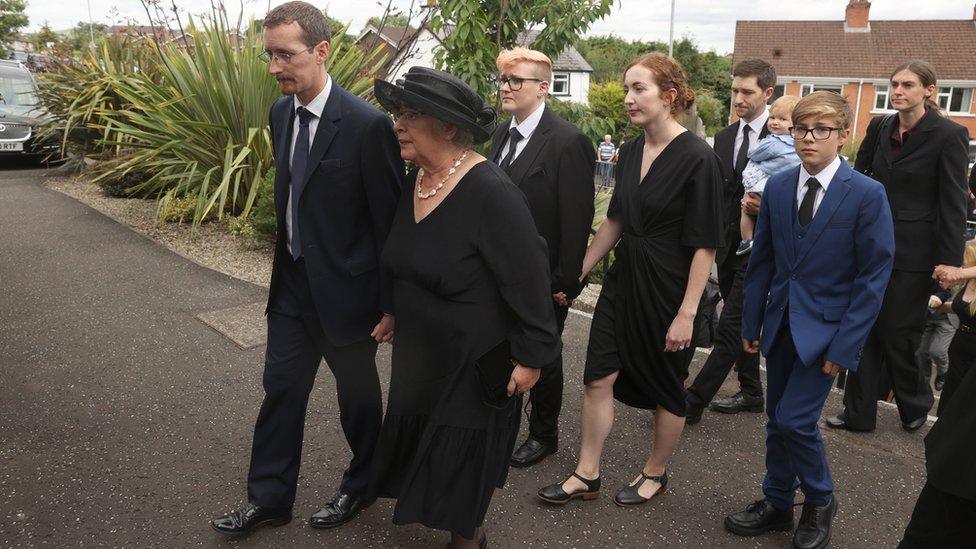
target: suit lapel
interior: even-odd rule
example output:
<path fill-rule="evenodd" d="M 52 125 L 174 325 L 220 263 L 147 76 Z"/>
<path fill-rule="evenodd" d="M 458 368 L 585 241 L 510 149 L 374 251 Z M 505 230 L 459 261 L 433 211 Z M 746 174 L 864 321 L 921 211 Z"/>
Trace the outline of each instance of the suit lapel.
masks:
<path fill-rule="evenodd" d="M 497 158 L 500 148 L 502 147 L 509 128 L 509 123 L 508 122 L 499 125 L 496 129 L 492 137 L 492 143 L 490 152 L 488 158 L 491 161 L 497 163 L 501 160 Z"/>
<path fill-rule="evenodd" d="M 716 152 L 721 160 L 722 166 L 729 170 L 729 174 L 733 172 L 734 166 L 733 153 L 734 149 L 735 133 L 738 126 L 738 121 L 732 125 L 728 126 L 725 131 L 729 132 L 730 138 L 719 141 L 716 141 Z"/>
<path fill-rule="evenodd" d="M 875 150 L 876 154 L 880 153 L 881 158 L 887 167 L 890 168 L 893 161 L 890 144 L 890 137 L 893 130 L 892 121 L 897 125 L 897 115 L 889 116 L 879 124 L 878 133 L 878 145 Z"/>
<path fill-rule="evenodd" d="M 345 92 L 339 85 L 333 82 L 331 90 L 313 139 L 303 180 L 299 185 L 298 197 L 292 197 L 296 202 L 300 199 L 305 187 L 308 183 L 311 175 L 334 139 L 338 131 L 337 122 L 341 121 L 343 96 Z"/>
<path fill-rule="evenodd" d="M 551 117 L 554 116 L 548 107 L 544 107 L 544 111 L 538 125 L 529 138 L 528 142 L 525 147 L 512 162 L 510 169 L 510 177 L 512 181 L 519 185 L 530 168 L 535 165 L 536 156 L 541 152 L 549 138 L 549 134 L 552 126 L 552 121 Z"/>
<path fill-rule="evenodd" d="M 926 134 L 934 128 L 936 121 L 933 117 L 939 114 L 930 112 L 925 115 L 925 116 L 917 125 L 907 143 L 902 148 L 897 158 L 892 161 L 896 163 L 901 161 L 909 156 L 923 144 L 929 138 Z M 887 134 L 891 135 L 891 128 Z M 897 125 L 897 118 L 895 122 Z"/>
<path fill-rule="evenodd" d="M 852 169 L 842 160 L 841 164 L 829 185 L 826 192 L 809 225 L 801 242 L 797 247 L 797 255 L 794 265 L 799 265 L 803 260 L 821 234 L 838 207 L 851 189 L 849 182 L 852 175 Z"/>
<path fill-rule="evenodd" d="M 290 153 L 295 113 L 293 100 L 290 96 L 288 101 L 283 101 L 273 114 L 275 121 L 275 134 L 272 139 L 275 146 L 275 201 L 278 219 L 283 219 L 287 205 L 288 190 L 290 182 Z"/>
<path fill-rule="evenodd" d="M 790 264 L 794 264 L 796 259 L 796 223 L 794 222 L 796 209 L 796 185 L 799 178 L 799 167 L 792 168 L 790 177 L 793 184 L 782 186 L 782 192 L 790 194 L 780 198 L 780 203 L 787 204 L 789 209 L 780 209 L 770 208 L 770 214 L 774 217 L 772 225 L 776 229 L 775 233 L 787 241 L 784 245 L 788 251 Z"/>

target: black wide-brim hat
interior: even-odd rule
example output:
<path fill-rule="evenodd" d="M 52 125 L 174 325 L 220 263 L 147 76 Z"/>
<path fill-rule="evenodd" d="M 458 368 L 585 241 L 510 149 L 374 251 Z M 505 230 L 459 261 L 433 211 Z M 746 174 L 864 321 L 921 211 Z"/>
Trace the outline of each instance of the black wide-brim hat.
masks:
<path fill-rule="evenodd" d="M 449 124 L 472 134 L 476 143 L 481 143 L 489 139 L 496 123 L 496 114 L 493 108 L 486 105 L 477 92 L 460 79 L 446 72 L 424 67 L 413 67 L 395 84 L 378 79 L 375 80 L 374 91 L 377 101 L 388 111 L 395 114 L 405 106 Z"/>

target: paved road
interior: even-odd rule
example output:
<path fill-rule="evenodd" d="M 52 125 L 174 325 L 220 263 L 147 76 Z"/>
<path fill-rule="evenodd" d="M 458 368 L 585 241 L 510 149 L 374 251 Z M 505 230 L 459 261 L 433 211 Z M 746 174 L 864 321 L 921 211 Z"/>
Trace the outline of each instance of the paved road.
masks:
<path fill-rule="evenodd" d="M 333 531 L 315 531 L 299 521 L 240 540 L 223 539 L 207 527 L 207 518 L 242 503 L 251 431 L 261 397 L 262 348 L 243 350 L 194 318 L 194 314 L 261 301 L 266 290 L 192 264 L 72 199 L 39 186 L 44 170 L 0 170 L 0 547 L 430 547 L 444 544 L 445 533 L 391 525 L 392 502 L 380 501 L 347 526 Z M 615 429 L 608 442 L 604 468 L 605 495 L 597 501 L 551 509 L 533 499 L 534 490 L 571 472 L 576 454 L 582 366 L 589 319 L 571 314 L 565 333 L 567 380 L 561 453 L 533 469 L 512 471 L 508 488 L 496 493 L 486 528 L 495 547 L 790 547 L 790 536 L 782 533 L 744 541 L 722 531 L 721 518 L 757 498 L 763 467 L 763 418 L 757 414 L 729 416 L 707 413 L 701 424 L 688 430 L 670 467 L 670 492 L 646 507 L 626 510 L 613 506 L 610 495 L 637 473 L 649 446 L 651 414 L 618 406 Z M 920 434 L 904 434 L 891 410 L 885 410 L 874 435 L 825 432 L 841 505 L 833 547 L 894 547 L 925 478 Z M 312 396 L 296 513 L 301 518 L 315 511 L 331 494 L 347 456 L 335 406 L 333 379 L 323 370 Z M 389 350 L 380 351 L 381 379 L 389 379 Z M 827 409 L 835 412 L 840 400 L 832 396 Z"/>

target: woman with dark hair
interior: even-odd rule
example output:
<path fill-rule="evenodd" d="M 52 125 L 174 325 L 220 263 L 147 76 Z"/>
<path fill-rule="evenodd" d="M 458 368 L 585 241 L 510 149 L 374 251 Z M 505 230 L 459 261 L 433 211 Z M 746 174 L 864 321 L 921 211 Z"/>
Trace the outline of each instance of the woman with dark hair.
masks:
<path fill-rule="evenodd" d="M 607 274 L 593 317 L 584 375 L 585 389 L 582 414 L 581 448 L 577 468 L 566 480 L 541 488 L 538 496 L 548 503 L 563 504 L 575 498 L 595 499 L 600 489 L 600 461 L 604 443 L 612 427 L 614 399 L 634 407 L 654 410 L 653 446 L 650 455 L 633 481 L 618 492 L 613 501 L 620 506 L 642 505 L 668 487 L 667 465 L 684 427 L 686 409 L 683 383 L 696 348 L 691 344 L 695 316 L 718 247 L 722 245 L 722 173 L 718 157 L 704 141 L 682 127 L 677 119 L 696 99 L 679 64 L 667 55 L 652 52 L 633 61 L 624 72 L 625 104 L 631 123 L 642 127 L 643 133 L 620 148 L 616 176 L 616 187 L 607 215 L 587 251 L 583 265 L 583 277 L 613 248 L 616 259 Z"/>
<path fill-rule="evenodd" d="M 935 291 L 931 277 L 936 264 L 957 266 L 961 263 L 965 236 L 968 131 L 944 116 L 933 99 L 937 93 L 935 72 L 925 61 L 908 61 L 895 69 L 890 77 L 889 98 L 897 114 L 872 119 L 857 155 L 855 169 L 881 182 L 885 187 L 893 215 L 896 247 L 894 266 L 881 311 L 864 347 L 859 369 L 848 376 L 844 397 L 845 411 L 826 420 L 828 427 L 870 432 L 874 427 L 882 377 L 890 380 L 904 430 L 915 431 L 923 426 L 934 401 L 932 389 L 914 358 L 923 334 L 929 298 Z"/>
<path fill-rule="evenodd" d="M 393 521 L 398 524 L 416 523 L 452 532 L 453 547 L 486 547 L 487 539 L 481 529 L 494 488 L 503 486 L 519 425 L 521 395 L 538 381 L 540 368 L 553 364 L 561 351 L 549 286 L 547 247 L 537 231 L 523 194 L 499 167 L 472 150 L 474 145 L 488 140 L 496 115 L 467 84 L 447 73 L 415 66 L 396 84 L 376 80 L 375 93 L 380 104 L 395 115 L 402 158 L 418 167 L 408 176 L 409 192 L 403 193 L 381 258 L 383 273 L 393 281 L 395 328 L 388 407 L 373 461 L 373 494 L 397 499 Z"/>

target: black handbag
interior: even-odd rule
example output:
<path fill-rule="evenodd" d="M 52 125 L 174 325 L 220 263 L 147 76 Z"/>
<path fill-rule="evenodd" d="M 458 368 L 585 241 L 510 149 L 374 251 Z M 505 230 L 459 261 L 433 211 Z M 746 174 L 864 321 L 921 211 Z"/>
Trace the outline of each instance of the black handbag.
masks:
<path fill-rule="evenodd" d="M 508 396 L 507 388 L 516 364 L 511 357 L 510 343 L 505 340 L 484 354 L 474 363 L 482 390 L 482 399 L 487 406 L 499 409 L 506 408 L 514 396 Z"/>

